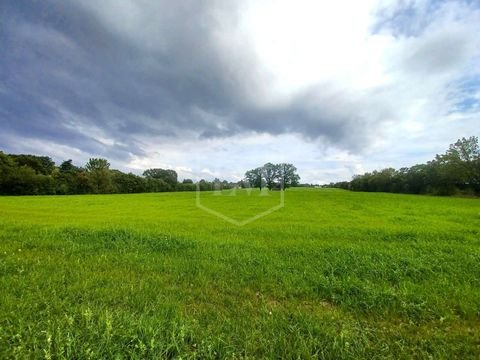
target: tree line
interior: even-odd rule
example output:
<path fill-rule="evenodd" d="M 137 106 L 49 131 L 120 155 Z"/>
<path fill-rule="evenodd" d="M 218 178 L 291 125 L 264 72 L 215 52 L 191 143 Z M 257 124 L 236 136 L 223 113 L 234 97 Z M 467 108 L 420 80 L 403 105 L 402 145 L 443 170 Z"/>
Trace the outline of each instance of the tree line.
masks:
<path fill-rule="evenodd" d="M 126 173 L 110 168 L 110 163 L 104 158 L 92 158 L 82 167 L 74 165 L 71 160 L 64 161 L 58 167 L 51 158 L 46 156 L 6 154 L 0 151 L 0 195 L 40 195 L 55 194 L 59 195 L 76 194 L 140 193 L 145 192 L 196 191 L 197 185 L 190 179 L 185 179 L 179 183 L 176 171 L 169 169 L 152 168 L 144 171 L 142 176 L 131 173 Z M 201 191 L 233 188 L 239 184 L 216 179 L 212 181 L 202 180 L 198 183 L 198 187 Z"/>
<path fill-rule="evenodd" d="M 250 188 L 250 187 L 267 188 L 271 190 L 282 189 L 298 185 L 299 177 L 295 166 L 286 163 L 278 164 L 268 163 L 261 167 L 247 171 L 244 178 L 239 182 L 232 182 L 215 178 L 212 182 L 203 179 L 196 183 L 191 179 L 185 179 L 179 182 L 177 172 L 171 169 L 152 168 L 145 170 L 141 176 L 131 173 L 125 173 L 115 169 L 111 169 L 108 160 L 101 158 L 90 158 L 84 166 L 75 166 L 71 160 L 63 161 L 58 167 L 49 156 L 40 156 L 25 154 L 6 154 L 0 151 L 0 195 L 53 195 L 129 193 L 183 191 L 194 191 L 198 189 L 202 191 L 229 189 L 237 187 Z"/>
<path fill-rule="evenodd" d="M 326 186 L 341 188 L 356 191 L 406 193 L 415 194 L 452 195 L 456 194 L 471 195 L 480 195 L 480 150 L 478 137 L 473 136 L 468 138 L 463 138 L 450 145 L 448 149 L 444 154 L 436 155 L 434 159 L 429 162 L 399 169 L 389 168 L 378 171 L 368 172 L 362 175 L 355 175 L 351 181 L 332 183 Z"/>
<path fill-rule="evenodd" d="M 292 186 L 298 186 L 300 177 L 297 173 L 297 169 L 294 165 L 286 163 L 275 164 L 267 163 L 265 165 L 247 171 L 245 174 L 244 180 L 242 180 L 242 187 L 250 187 L 262 189 L 263 188 L 267 188 L 270 190 L 282 190 Z"/>

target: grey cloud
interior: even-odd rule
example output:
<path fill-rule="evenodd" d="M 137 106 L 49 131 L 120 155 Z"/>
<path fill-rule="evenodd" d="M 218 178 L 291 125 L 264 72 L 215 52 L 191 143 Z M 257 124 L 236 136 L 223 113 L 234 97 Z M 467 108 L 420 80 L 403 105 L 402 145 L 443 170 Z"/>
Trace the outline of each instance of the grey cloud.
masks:
<path fill-rule="evenodd" d="M 92 153 L 119 158 L 127 158 L 132 155 L 143 155 L 142 143 L 134 136 L 179 137 L 190 135 L 202 138 L 231 136 L 242 132 L 297 133 L 308 139 L 320 139 L 354 150 L 361 149 L 369 138 L 368 127 L 392 115 L 367 94 L 355 97 L 343 93 L 326 84 L 309 89 L 293 98 L 287 105 L 262 108 L 247 100 L 260 77 L 254 53 L 239 39 L 230 47 L 224 49 L 217 39 L 226 25 L 234 25 L 238 19 L 238 3 L 233 1 L 137 1 L 133 2 L 47 1 L 29 2 L 28 1 L 3 1 L 1 38 L 4 48 L 0 62 L 0 85 L 5 91 L 0 92 L 1 124 L 4 131 L 70 145 Z M 418 47 L 410 59 L 405 60 L 408 66 L 419 70 L 423 60 L 425 70 L 433 64 L 436 69 L 455 66 L 461 53 L 461 42 L 447 36 L 435 39 Z M 95 133 L 79 132 L 78 127 L 99 129 L 115 142 L 110 146 L 103 144 Z M 442 39 L 446 39 L 456 49 L 455 54 L 439 54 L 441 61 L 434 55 L 442 50 Z"/>
<path fill-rule="evenodd" d="M 453 70 L 466 64 L 469 59 L 471 43 L 469 38 L 465 36 L 467 34 L 460 32 L 453 32 L 448 30 L 437 33 L 430 37 L 419 43 L 412 44 L 411 55 L 408 55 L 404 63 L 405 67 L 410 71 L 431 74 Z"/>

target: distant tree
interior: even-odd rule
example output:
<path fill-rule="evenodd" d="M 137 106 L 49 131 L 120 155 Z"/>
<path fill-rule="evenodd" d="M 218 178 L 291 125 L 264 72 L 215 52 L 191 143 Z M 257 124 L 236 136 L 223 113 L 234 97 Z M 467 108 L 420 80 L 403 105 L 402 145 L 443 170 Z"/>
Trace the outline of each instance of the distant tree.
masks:
<path fill-rule="evenodd" d="M 455 143 L 450 145 L 449 148 L 444 156 L 454 161 L 460 161 L 465 163 L 470 164 L 480 158 L 480 148 L 478 138 L 479 137 L 471 136 L 472 137 L 459 139 Z"/>
<path fill-rule="evenodd" d="M 90 158 L 86 165 L 85 164 L 85 169 L 89 172 L 100 170 L 109 170 L 110 166 L 110 164 L 106 159 L 100 158 Z"/>
<path fill-rule="evenodd" d="M 15 163 L 11 157 L 12 156 L 7 155 L 1 151 L 0 152 L 0 170 L 6 169 L 4 168 L 7 167 L 9 168 L 15 166 Z"/>
<path fill-rule="evenodd" d="M 77 194 L 86 194 L 95 193 L 95 189 L 92 186 L 91 179 L 90 181 L 89 175 L 90 174 L 85 171 L 81 171 L 77 173 L 76 172 L 74 179 L 75 188 L 74 193 Z"/>
<path fill-rule="evenodd" d="M 279 183 L 280 169 L 278 165 L 275 165 L 271 163 L 267 163 L 263 166 L 262 171 L 263 177 L 265 181 L 266 187 L 270 190 L 272 190 L 275 186 L 275 185 Z"/>
<path fill-rule="evenodd" d="M 143 176 L 147 177 L 145 178 L 158 179 L 162 180 L 170 187 L 171 191 L 175 189 L 178 181 L 178 176 L 176 172 L 176 171 L 170 169 L 152 168 L 153 169 L 148 169 L 144 171 Z"/>
<path fill-rule="evenodd" d="M 84 170 L 72 164 L 72 160 L 68 160 L 61 163 L 61 164 L 52 174 L 55 180 L 57 194 L 71 194 L 84 193 L 85 189 L 82 190 L 78 180 L 79 179 L 78 174 Z"/>
<path fill-rule="evenodd" d="M 193 181 L 192 179 L 184 179 L 181 183 L 177 183 L 176 188 L 177 191 L 194 191 L 196 190 L 196 186 Z"/>
<path fill-rule="evenodd" d="M 72 160 L 63 161 L 57 168 L 51 158 L 46 156 L 26 155 L 10 155 L 0 152 L 0 194 L 20 195 L 25 194 L 61 194 L 150 192 L 167 191 L 191 191 L 198 188 L 191 179 L 186 179 L 179 183 L 177 174 L 174 170 L 160 169 L 149 169 L 144 172 L 144 178 L 131 173 L 126 174 L 117 170 L 110 170 L 110 163 L 104 158 L 91 158 L 83 168 L 73 165 Z M 375 191 L 420 194 L 427 193 L 441 195 L 448 195 L 456 193 L 469 194 L 480 194 L 480 148 L 477 137 L 462 138 L 450 145 L 447 151 L 427 163 L 397 170 L 390 168 L 368 172 L 362 175 L 355 175 L 350 182 L 341 182 L 328 185 L 355 191 Z M 243 180 L 235 184 L 218 178 L 211 182 L 202 179 L 198 184 L 199 190 L 228 189 L 238 187 L 255 187 L 273 189 L 283 189 L 298 185 L 299 179 L 295 166 L 286 163 L 278 164 L 268 163 L 261 167 L 247 171 Z"/>
<path fill-rule="evenodd" d="M 269 190 L 276 189 L 284 189 L 289 187 L 298 185 L 300 178 L 294 165 L 286 163 L 277 164 L 267 163 L 264 166 L 250 170 L 245 173 L 244 178 L 240 184 L 243 187 L 249 186 L 250 187 L 257 187 L 261 189 L 266 186 Z"/>
<path fill-rule="evenodd" d="M 247 187 L 252 187 L 262 189 L 264 181 L 263 176 L 263 169 L 260 167 L 250 170 L 245 173 L 245 182 L 247 183 Z"/>
<path fill-rule="evenodd" d="M 100 158 L 90 158 L 85 166 L 88 176 L 91 187 L 94 193 L 100 194 L 109 193 L 113 192 L 113 188 L 110 169 L 110 163 L 106 159 Z"/>
<path fill-rule="evenodd" d="M 74 173 L 80 171 L 80 168 L 76 167 L 77 166 L 73 165 L 71 158 L 70 160 L 63 161 L 59 167 L 60 172 L 67 173 Z"/>
<path fill-rule="evenodd" d="M 118 170 L 111 170 L 112 182 L 113 188 L 115 193 L 138 193 L 145 192 L 146 188 L 146 183 L 145 179 L 132 173 L 127 174 L 122 172 Z"/>
<path fill-rule="evenodd" d="M 297 173 L 297 168 L 292 164 L 282 163 L 275 166 L 277 166 L 278 179 L 281 189 L 285 189 L 292 186 L 297 186 L 301 177 Z"/>
<path fill-rule="evenodd" d="M 12 173 L 16 165 L 11 157 L 7 155 L 0 151 L 0 194 L 9 194 L 10 189 L 9 187 L 11 180 Z"/>
<path fill-rule="evenodd" d="M 219 193 L 222 189 L 223 189 L 221 180 L 217 178 L 215 178 L 212 184 L 213 186 L 213 190 Z"/>
<path fill-rule="evenodd" d="M 435 159 L 424 164 L 420 164 L 407 168 L 402 168 L 398 171 L 391 168 L 355 176 L 348 184 L 348 188 L 355 191 L 371 191 L 400 192 L 416 194 L 422 194 L 426 193 L 438 195 L 451 195 L 456 193 L 471 194 L 480 194 L 480 148 L 477 137 L 473 136 L 468 138 L 463 138 L 450 145 L 448 149 L 444 154 L 436 155 Z M 340 182 L 333 186 L 341 187 Z"/>
<path fill-rule="evenodd" d="M 14 195 L 30 195 L 53 194 L 55 193 L 54 179 L 48 175 L 38 174 L 31 168 L 27 166 L 21 166 L 19 167 L 14 167 L 3 185 L 5 190 L 4 193 Z"/>
<path fill-rule="evenodd" d="M 49 175 L 52 173 L 55 168 L 55 164 L 50 157 L 43 156 L 27 155 L 21 154 L 19 155 L 9 155 L 12 160 L 20 167 L 23 166 L 27 166 L 32 169 L 38 174 Z"/>
<path fill-rule="evenodd" d="M 9 194 L 16 195 L 34 195 L 37 193 L 36 188 L 36 183 L 35 178 L 36 174 L 34 170 L 27 166 L 15 166 L 9 175 L 6 185 Z"/>
<path fill-rule="evenodd" d="M 207 191 L 214 190 L 214 184 L 203 179 L 201 179 L 198 184 L 198 189 L 201 191 Z"/>
<path fill-rule="evenodd" d="M 171 186 L 161 179 L 147 177 L 146 179 L 145 177 L 145 186 L 146 192 L 163 192 L 172 191 L 172 190 Z"/>
<path fill-rule="evenodd" d="M 446 153 L 442 155 L 437 155 L 435 160 L 438 164 L 440 174 L 445 178 L 449 185 L 462 188 L 469 187 L 476 191 L 480 191 L 480 149 L 478 141 L 478 137 L 472 136 L 473 137 L 459 139 L 455 143 L 450 145 Z"/>
<path fill-rule="evenodd" d="M 176 191 L 194 191 L 196 190 L 196 186 L 193 181 L 192 179 L 184 179 L 180 184 L 180 182 L 176 184 L 176 188 L 175 186 Z"/>
<path fill-rule="evenodd" d="M 52 160 L 47 157 L 41 157 L 33 155 L 7 155 L 0 151 L 0 194 L 19 195 L 30 195 L 51 194 L 55 194 L 55 182 L 51 174 L 55 168 Z"/>

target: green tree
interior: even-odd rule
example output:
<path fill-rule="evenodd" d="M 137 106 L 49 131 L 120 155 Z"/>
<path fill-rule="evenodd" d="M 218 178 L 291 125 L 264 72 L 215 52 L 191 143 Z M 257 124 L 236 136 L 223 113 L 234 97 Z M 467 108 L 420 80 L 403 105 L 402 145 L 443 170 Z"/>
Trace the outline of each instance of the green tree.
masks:
<path fill-rule="evenodd" d="M 23 166 L 27 166 L 32 169 L 38 174 L 48 175 L 52 174 L 52 173 L 55 168 L 55 164 L 51 158 L 46 156 L 42 156 L 28 155 L 21 154 L 19 155 L 9 155 L 19 167 Z"/>
<path fill-rule="evenodd" d="M 448 149 L 444 154 L 436 155 L 435 159 L 426 163 L 413 166 L 409 168 L 403 168 L 398 171 L 390 168 L 361 175 L 355 175 L 348 185 L 349 189 L 356 191 L 375 191 L 402 192 L 418 194 L 423 193 L 429 193 L 437 195 L 451 195 L 457 192 L 470 194 L 475 193 L 480 195 L 480 148 L 477 137 L 473 136 L 468 138 L 463 138 L 450 145 Z M 333 185 L 340 187 L 340 183 Z"/>
<path fill-rule="evenodd" d="M 110 163 L 106 159 L 100 158 L 90 158 L 85 166 L 88 176 L 89 182 L 93 190 L 93 192 L 98 194 L 111 193 L 113 190 L 110 168 Z"/>
<path fill-rule="evenodd" d="M 169 186 L 170 190 L 175 190 L 178 180 L 178 175 L 175 171 L 170 169 L 152 168 L 153 169 L 148 169 L 144 171 L 143 175 L 147 178 L 155 179 L 159 179 L 162 180 Z"/>
<path fill-rule="evenodd" d="M 63 162 L 62 163 L 59 167 L 59 170 L 63 173 L 75 173 L 81 170 L 79 169 L 81 168 L 74 166 L 71 159 Z"/>
<path fill-rule="evenodd" d="M 0 151 L 0 194 L 19 195 L 30 195 L 55 194 L 55 183 L 54 178 L 50 175 L 54 168 L 54 164 L 49 157 L 40 157 L 32 155 L 7 155 Z"/>
<path fill-rule="evenodd" d="M 53 173 L 56 185 L 56 194 L 75 194 L 84 192 L 79 189 L 78 178 L 78 174 L 84 170 L 72 164 L 72 160 L 68 160 L 63 162 Z"/>
<path fill-rule="evenodd" d="M 89 172 L 91 172 L 101 170 L 109 170 L 110 166 L 110 164 L 106 159 L 100 158 L 90 158 L 86 165 L 85 164 L 85 169 Z"/>
<path fill-rule="evenodd" d="M 459 139 L 453 144 L 451 144 L 445 154 L 441 155 L 437 155 L 436 160 L 438 163 L 441 171 L 440 172 L 446 179 L 450 185 L 462 188 L 470 188 L 477 192 L 480 192 L 480 149 L 478 141 L 478 137 L 470 136 L 472 137 Z"/>
<path fill-rule="evenodd" d="M 259 167 L 254 169 L 253 169 L 246 172 L 244 177 L 248 187 L 253 187 L 257 188 L 262 189 L 264 180 L 263 179 L 263 168 Z"/>
<path fill-rule="evenodd" d="M 280 183 L 279 178 L 280 174 L 280 170 L 279 166 L 271 163 L 266 163 L 262 168 L 263 179 L 265 180 L 266 187 L 270 190 L 272 190 L 276 185 Z"/>
<path fill-rule="evenodd" d="M 16 165 L 12 158 L 8 155 L 7 155 L 0 151 L 0 194 L 10 194 L 11 188 L 11 180 L 12 174 L 16 166 Z"/>
<path fill-rule="evenodd" d="M 114 192 L 119 193 L 138 193 L 145 192 L 146 188 L 146 183 L 145 179 L 132 173 L 127 174 L 122 172 L 118 170 L 111 170 L 112 181 Z"/>
<path fill-rule="evenodd" d="M 275 166 L 277 166 L 278 179 L 279 183 L 281 189 L 285 189 L 292 186 L 297 186 L 301 177 L 297 173 L 297 168 L 292 164 L 286 163 L 282 163 Z"/>

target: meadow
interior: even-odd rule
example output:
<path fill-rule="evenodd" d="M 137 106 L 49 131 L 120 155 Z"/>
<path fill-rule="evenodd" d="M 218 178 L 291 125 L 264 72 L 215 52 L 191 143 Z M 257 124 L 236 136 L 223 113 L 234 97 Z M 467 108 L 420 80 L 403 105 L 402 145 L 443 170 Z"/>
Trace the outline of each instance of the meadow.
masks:
<path fill-rule="evenodd" d="M 474 359 L 480 357 L 480 201 L 476 199 L 371 193 L 358 193 L 329 189 L 299 189 L 285 191 L 284 207 L 244 226 L 235 226 L 197 207 L 195 193 L 159 193 L 155 194 L 0 197 L 0 358 L 90 359 L 107 358 L 288 358 L 355 359 L 396 358 Z M 278 204 L 280 192 L 273 192 L 261 197 L 256 191 L 216 194 L 209 191 L 201 194 L 201 203 L 238 221 L 247 219 Z"/>

